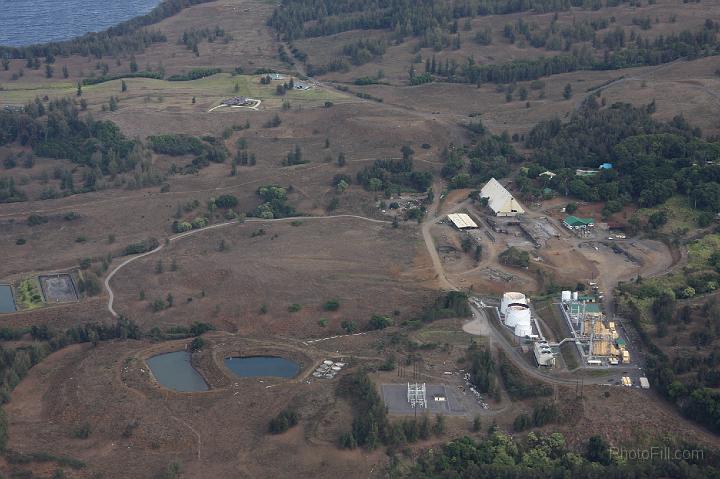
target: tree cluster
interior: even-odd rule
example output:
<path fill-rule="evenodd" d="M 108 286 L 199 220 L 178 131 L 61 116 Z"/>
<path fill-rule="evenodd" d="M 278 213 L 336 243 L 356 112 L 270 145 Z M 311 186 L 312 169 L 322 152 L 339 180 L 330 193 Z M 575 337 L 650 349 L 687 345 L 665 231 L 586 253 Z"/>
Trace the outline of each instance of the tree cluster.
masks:
<path fill-rule="evenodd" d="M 403 477 L 419 479 L 437 479 L 450 477 L 462 479 L 481 478 L 521 478 L 538 479 L 552 477 L 580 477 L 590 479 L 624 478 L 651 479 L 659 477 L 681 477 L 689 479 L 698 479 L 717 476 L 720 472 L 720 465 L 716 457 L 696 459 L 674 461 L 660 460 L 626 461 L 612 454 L 608 444 L 598 436 L 592 436 L 584 445 L 585 450 L 580 453 L 569 448 L 564 437 L 557 432 L 549 435 L 530 433 L 524 441 L 495 430 L 485 439 L 475 440 L 467 436 L 454 440 L 440 448 L 434 448 L 421 455 L 410 469 L 403 469 L 398 463 L 391 473 L 391 477 Z M 677 442 L 665 439 L 652 444 L 662 449 L 700 449 L 697 445 Z"/>
<path fill-rule="evenodd" d="M 384 191 L 387 197 L 407 190 L 421 192 L 425 191 L 432 185 L 432 173 L 413 171 L 413 162 L 411 156 L 400 160 L 390 159 L 376 160 L 372 165 L 364 168 L 358 172 L 356 176 L 358 183 L 364 186 L 368 191 Z"/>
<path fill-rule="evenodd" d="M 566 124 L 557 119 L 542 121 L 531 130 L 526 140 L 526 146 L 534 149 L 533 160 L 543 168 L 535 168 L 531 176 L 538 177 L 540 169 L 549 169 L 557 174 L 546 184 L 562 194 L 573 196 L 584 201 L 606 201 L 610 212 L 619 210 L 625 202 L 636 201 L 641 207 L 652 207 L 663 203 L 675 194 L 687 195 L 695 208 L 716 212 L 720 210 L 720 166 L 713 163 L 720 159 L 720 141 L 700 138 L 701 132 L 680 115 L 667 123 L 654 120 L 651 116 L 655 109 L 654 103 L 640 108 L 627 104 L 618 103 L 601 109 L 592 97 L 579 112 L 575 113 Z M 591 176 L 576 176 L 576 168 L 598 169 L 599 164 L 610 162 L 614 167 Z M 662 223 L 662 218 L 658 217 L 655 222 Z"/>
<path fill-rule="evenodd" d="M 253 215 L 259 218 L 268 219 L 288 217 L 293 216 L 297 216 L 295 209 L 287 203 L 288 197 L 288 192 L 286 188 L 276 185 L 267 185 L 259 188 L 256 192 L 263 202 L 256 208 Z"/>

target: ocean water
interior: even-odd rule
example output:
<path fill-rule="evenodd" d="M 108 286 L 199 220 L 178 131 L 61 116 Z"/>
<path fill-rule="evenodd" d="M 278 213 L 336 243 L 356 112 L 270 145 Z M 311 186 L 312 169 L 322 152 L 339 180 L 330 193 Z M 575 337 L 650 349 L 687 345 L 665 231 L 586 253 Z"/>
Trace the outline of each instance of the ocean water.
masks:
<path fill-rule="evenodd" d="M 140 15 L 146 14 L 159 4 L 161 0 L 0 0 L 0 45 L 13 46 L 21 46 L 52 41 L 65 40 L 91 32 L 102 31 L 121 22 Z"/>

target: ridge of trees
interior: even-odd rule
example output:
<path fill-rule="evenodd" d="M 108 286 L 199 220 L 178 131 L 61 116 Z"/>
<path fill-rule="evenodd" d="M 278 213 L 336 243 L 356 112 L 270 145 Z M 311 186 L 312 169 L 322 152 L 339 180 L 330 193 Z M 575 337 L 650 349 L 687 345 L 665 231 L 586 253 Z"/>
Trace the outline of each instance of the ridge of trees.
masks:
<path fill-rule="evenodd" d="M 425 0 L 409 3 L 403 0 L 372 0 L 368 1 L 348 0 L 285 0 L 275 10 L 268 22 L 285 40 L 291 41 L 296 38 L 325 36 L 356 29 L 392 29 L 396 36 L 420 36 L 437 28 L 444 28 L 455 23 L 457 19 L 479 15 L 507 14 L 528 11 L 544 12 L 563 11 L 573 7 L 583 7 L 587 2 L 580 0 L 480 0 L 475 2 L 432 0 Z"/>

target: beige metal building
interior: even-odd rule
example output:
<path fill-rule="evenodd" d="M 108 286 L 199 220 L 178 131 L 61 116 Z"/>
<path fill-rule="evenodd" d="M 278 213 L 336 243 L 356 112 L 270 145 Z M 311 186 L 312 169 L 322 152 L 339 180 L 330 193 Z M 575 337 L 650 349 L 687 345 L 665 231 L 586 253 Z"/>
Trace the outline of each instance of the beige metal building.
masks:
<path fill-rule="evenodd" d="M 488 198 L 488 206 L 493 211 L 496 216 L 515 216 L 526 212 L 519 203 L 508 190 L 503 187 L 495 178 L 491 178 L 488 182 L 482 189 L 480 193 L 480 198 Z"/>

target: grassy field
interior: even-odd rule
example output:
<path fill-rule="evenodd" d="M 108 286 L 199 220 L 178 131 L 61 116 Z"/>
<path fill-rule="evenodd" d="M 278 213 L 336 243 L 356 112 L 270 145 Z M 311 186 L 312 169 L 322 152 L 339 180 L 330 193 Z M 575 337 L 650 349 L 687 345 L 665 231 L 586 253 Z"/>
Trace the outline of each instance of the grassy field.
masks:
<path fill-rule="evenodd" d="M 336 103 L 358 101 L 352 97 L 331 89 L 316 87 L 309 90 L 292 90 L 282 96 L 276 95 L 276 87 L 281 82 L 273 82 L 268 85 L 260 84 L 260 75 L 232 75 L 228 73 L 220 73 L 212 76 L 190 81 L 171 81 L 146 78 L 128 78 L 124 80 L 127 86 L 127 92 L 121 92 L 121 79 L 82 87 L 82 97 L 91 105 L 109 101 L 110 96 L 117 96 L 122 104 L 155 101 L 159 98 L 178 101 L 190 106 L 193 96 L 199 104 L 208 102 L 216 104 L 224 98 L 232 96 L 244 96 L 264 101 L 262 107 L 278 108 L 282 105 L 283 100 L 288 100 L 293 105 L 311 106 L 324 104 L 327 100 Z M 22 82 L 3 84 L 0 93 L 0 104 L 23 104 L 45 96 L 52 98 L 70 97 L 77 98 L 77 85 L 70 82 Z"/>
<path fill-rule="evenodd" d="M 668 222 L 660 229 L 664 233 L 671 233 L 674 231 L 685 230 L 689 231 L 697 227 L 698 218 L 700 211 L 690 208 L 687 198 L 680 196 L 674 196 L 664 203 L 652 208 L 642 208 L 637 210 L 636 214 L 641 218 L 646 219 L 655 212 L 660 211 L 666 211 L 668 216 Z"/>
<path fill-rule="evenodd" d="M 43 301 L 39 285 L 36 279 L 26 279 L 21 281 L 16 290 L 18 304 L 22 310 L 32 310 L 40 307 L 43 305 Z"/>

